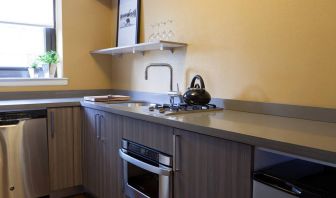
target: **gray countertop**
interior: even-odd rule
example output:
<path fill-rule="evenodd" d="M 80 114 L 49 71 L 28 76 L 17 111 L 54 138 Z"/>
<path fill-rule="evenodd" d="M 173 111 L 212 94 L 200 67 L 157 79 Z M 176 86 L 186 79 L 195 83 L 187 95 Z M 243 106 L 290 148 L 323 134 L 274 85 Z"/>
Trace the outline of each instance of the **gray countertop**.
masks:
<path fill-rule="evenodd" d="M 238 142 L 301 156 L 324 161 L 336 164 L 336 123 L 331 123 L 267 115 L 226 110 L 214 112 L 193 113 L 168 116 L 150 113 L 146 107 L 130 107 L 103 103 L 85 102 L 80 98 L 59 98 L 57 99 L 19 100 L 0 101 L 0 111 L 18 110 L 27 109 L 39 109 L 55 107 L 82 106 L 97 109 L 130 117 L 191 131 L 207 135 L 226 139 Z"/>
<path fill-rule="evenodd" d="M 17 100 L 6 100 L 0 101 L 0 111 L 9 111 L 16 110 L 39 109 L 55 107 L 60 107 L 77 106 L 81 106 L 80 102 L 83 98 L 57 98 L 55 99 L 37 99 Z"/>
<path fill-rule="evenodd" d="M 167 116 L 156 113 L 154 114 L 148 111 L 147 107 L 128 107 L 110 104 L 87 102 L 82 102 L 82 106 L 93 108 L 135 118 L 166 125 L 207 135 L 226 139 L 256 146 L 301 156 L 336 164 L 336 123 L 331 123 L 299 119 L 243 112 L 227 110 L 212 112 L 192 113 Z"/>

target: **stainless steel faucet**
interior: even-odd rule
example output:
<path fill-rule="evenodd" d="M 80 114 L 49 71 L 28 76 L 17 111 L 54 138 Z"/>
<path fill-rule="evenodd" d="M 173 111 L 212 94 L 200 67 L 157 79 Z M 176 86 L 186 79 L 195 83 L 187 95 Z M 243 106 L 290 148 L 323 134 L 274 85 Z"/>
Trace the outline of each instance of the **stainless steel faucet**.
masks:
<path fill-rule="evenodd" d="M 174 104 L 174 98 L 177 97 L 180 99 L 180 102 L 184 102 L 182 101 L 182 97 L 179 91 L 179 87 L 177 91 L 173 91 L 173 69 L 171 65 L 166 63 L 152 63 L 146 67 L 145 72 L 145 80 L 148 80 L 148 71 L 150 67 L 165 67 L 169 68 L 170 72 L 170 90 L 168 94 L 170 97 L 170 102 L 171 108 Z"/>
<path fill-rule="evenodd" d="M 170 92 L 173 92 L 173 69 L 171 65 L 166 63 L 153 63 L 149 65 L 148 65 L 145 70 L 145 80 L 148 80 L 148 69 L 151 67 L 165 67 L 169 68 L 170 72 Z"/>

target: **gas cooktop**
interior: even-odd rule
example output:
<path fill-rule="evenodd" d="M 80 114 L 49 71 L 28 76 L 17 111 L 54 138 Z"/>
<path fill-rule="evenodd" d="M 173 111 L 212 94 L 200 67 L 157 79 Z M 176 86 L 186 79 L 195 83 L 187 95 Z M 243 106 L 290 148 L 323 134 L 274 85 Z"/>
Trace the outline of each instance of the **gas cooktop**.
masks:
<path fill-rule="evenodd" d="M 222 108 L 220 108 L 213 104 L 199 105 L 190 105 L 183 103 L 179 103 L 181 104 L 175 104 L 172 106 L 169 104 L 153 104 L 149 105 L 149 111 L 156 112 L 158 112 L 162 114 L 169 115 L 177 114 L 188 113 L 204 112 L 213 111 L 219 111 L 224 109 Z"/>

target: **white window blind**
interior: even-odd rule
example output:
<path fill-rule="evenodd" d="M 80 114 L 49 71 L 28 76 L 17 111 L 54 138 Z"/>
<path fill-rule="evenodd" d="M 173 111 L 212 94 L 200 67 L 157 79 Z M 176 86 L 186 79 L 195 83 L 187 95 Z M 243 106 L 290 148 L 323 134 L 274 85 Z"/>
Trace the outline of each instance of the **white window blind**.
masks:
<path fill-rule="evenodd" d="M 38 27 L 25 26 L 8 24 L 0 24 L 0 67 L 26 67 L 30 65 L 36 58 L 40 54 L 44 53 L 45 49 L 45 33 L 44 28 Z"/>
<path fill-rule="evenodd" d="M 54 31 L 54 0 L 0 0 L 0 72 L 10 69 L 14 70 L 16 68 L 26 68 L 36 61 L 36 58 L 47 50 L 51 50 L 50 44 L 52 39 L 54 39 L 54 34 L 49 34 L 48 32 Z"/>
<path fill-rule="evenodd" d="M 54 20 L 53 18 L 54 14 L 53 5 L 53 0 L 0 0 L 0 23 L 21 24 L 25 24 L 35 26 L 45 27 L 49 28 L 53 28 L 54 24 Z"/>

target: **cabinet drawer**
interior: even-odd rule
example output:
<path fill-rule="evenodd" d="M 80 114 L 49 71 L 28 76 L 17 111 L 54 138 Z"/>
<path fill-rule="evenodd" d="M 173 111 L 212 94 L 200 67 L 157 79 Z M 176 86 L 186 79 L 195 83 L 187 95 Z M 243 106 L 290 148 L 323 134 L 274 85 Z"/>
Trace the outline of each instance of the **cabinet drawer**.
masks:
<path fill-rule="evenodd" d="M 146 146 L 160 151 L 172 155 L 173 153 L 173 128 L 140 120 L 124 117 L 124 123 L 123 138 L 133 141 Z"/>

